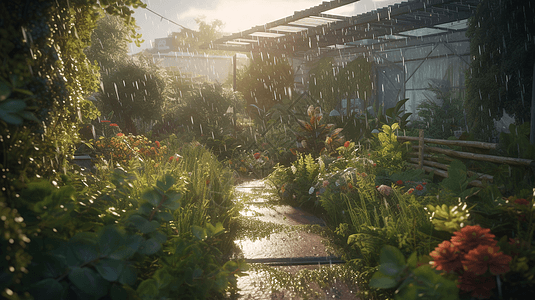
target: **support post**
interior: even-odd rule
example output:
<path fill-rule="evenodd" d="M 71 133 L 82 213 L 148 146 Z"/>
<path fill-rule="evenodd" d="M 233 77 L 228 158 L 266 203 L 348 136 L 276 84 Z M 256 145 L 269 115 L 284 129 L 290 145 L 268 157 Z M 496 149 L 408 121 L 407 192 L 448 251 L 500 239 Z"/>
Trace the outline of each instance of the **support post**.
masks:
<path fill-rule="evenodd" d="M 535 64 L 534 62 L 533 69 L 532 87 L 531 112 L 530 137 L 530 141 L 531 145 L 535 145 Z"/>
<path fill-rule="evenodd" d="M 423 169 L 424 151 L 424 131 L 423 129 L 419 129 L 419 148 L 418 163 L 418 167 L 419 169 Z"/>
<path fill-rule="evenodd" d="M 237 55 L 236 53 L 233 57 L 233 91 L 236 91 L 236 79 L 237 63 Z"/>

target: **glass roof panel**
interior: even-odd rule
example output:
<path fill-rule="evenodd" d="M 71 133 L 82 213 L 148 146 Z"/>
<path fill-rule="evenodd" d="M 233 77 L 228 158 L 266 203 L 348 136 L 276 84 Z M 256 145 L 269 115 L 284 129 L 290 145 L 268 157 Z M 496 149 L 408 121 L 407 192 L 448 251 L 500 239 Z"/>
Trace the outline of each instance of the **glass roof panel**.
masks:
<path fill-rule="evenodd" d="M 459 30 L 468 28 L 468 19 L 464 19 L 464 20 L 455 21 L 437 25 L 435 25 L 436 28 L 440 28 L 450 30 Z"/>
<path fill-rule="evenodd" d="M 420 28 L 402 32 L 399 32 L 399 34 L 404 35 L 419 37 L 424 36 L 442 33 L 448 32 L 445 30 L 436 28 L 432 28 L 424 27 L 425 28 Z"/>
<path fill-rule="evenodd" d="M 277 26 L 269 29 L 273 31 L 291 32 L 298 32 L 303 31 L 308 29 L 304 27 L 289 26 L 281 25 L 282 26 Z"/>
<path fill-rule="evenodd" d="M 262 37 L 273 38 L 281 37 L 286 36 L 283 34 L 267 32 L 255 32 L 250 34 L 252 36 Z"/>

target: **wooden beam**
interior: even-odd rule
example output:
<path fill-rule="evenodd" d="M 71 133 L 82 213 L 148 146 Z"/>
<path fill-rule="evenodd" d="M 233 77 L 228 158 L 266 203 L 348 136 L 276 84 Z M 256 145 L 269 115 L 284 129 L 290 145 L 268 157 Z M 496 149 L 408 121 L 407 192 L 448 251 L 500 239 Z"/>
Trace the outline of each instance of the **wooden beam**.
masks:
<path fill-rule="evenodd" d="M 424 138 L 424 142 L 427 143 L 433 144 L 453 146 L 470 147 L 485 149 L 496 149 L 498 144 L 494 143 L 489 143 L 474 141 L 449 140 L 432 139 L 428 138 Z M 398 141 L 418 141 L 419 137 L 397 136 Z"/>
<path fill-rule="evenodd" d="M 491 155 L 477 154 L 466 152 L 456 151 L 448 149 L 444 149 L 435 147 L 426 147 L 426 150 L 439 153 L 445 154 L 450 156 L 468 159 L 497 163 L 513 165 L 522 166 L 529 166 L 535 168 L 535 160 L 515 158 L 495 156 Z"/>

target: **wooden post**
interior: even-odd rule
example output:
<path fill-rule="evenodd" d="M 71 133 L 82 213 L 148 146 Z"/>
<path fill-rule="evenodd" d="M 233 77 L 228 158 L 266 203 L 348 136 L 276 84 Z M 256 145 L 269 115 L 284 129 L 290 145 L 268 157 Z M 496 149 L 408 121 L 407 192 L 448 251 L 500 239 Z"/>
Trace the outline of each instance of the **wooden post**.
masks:
<path fill-rule="evenodd" d="M 424 131 L 423 129 L 419 129 L 419 149 L 418 164 L 418 168 L 421 169 L 423 168 L 424 152 Z"/>

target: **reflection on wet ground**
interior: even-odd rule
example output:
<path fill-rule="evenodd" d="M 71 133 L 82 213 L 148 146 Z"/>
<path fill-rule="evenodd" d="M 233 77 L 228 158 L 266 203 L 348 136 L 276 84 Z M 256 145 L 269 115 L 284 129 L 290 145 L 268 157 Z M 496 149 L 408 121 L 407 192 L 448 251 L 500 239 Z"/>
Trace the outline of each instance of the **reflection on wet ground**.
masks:
<path fill-rule="evenodd" d="M 238 278 L 238 284 L 240 299 L 357 299 L 353 290 L 336 278 L 336 269 L 341 266 L 335 264 L 341 262 L 335 254 L 328 250 L 322 242 L 323 238 L 313 231 L 307 230 L 307 225 L 324 226 L 324 221 L 297 208 L 285 205 L 270 205 L 267 200 L 269 195 L 265 190 L 265 185 L 263 181 L 257 180 L 244 183 L 236 187 L 236 193 L 242 193 L 247 199 L 247 203 L 241 213 L 243 216 L 251 218 L 262 224 L 272 224 L 276 226 L 287 228 L 287 230 L 273 230 L 263 237 L 243 237 L 235 242 L 243 252 L 240 256 L 246 259 L 251 265 L 251 270 L 247 272 L 249 276 Z M 315 276 L 332 276 L 328 286 L 321 286 L 309 279 Z M 308 270 L 317 275 L 309 274 Z"/>

